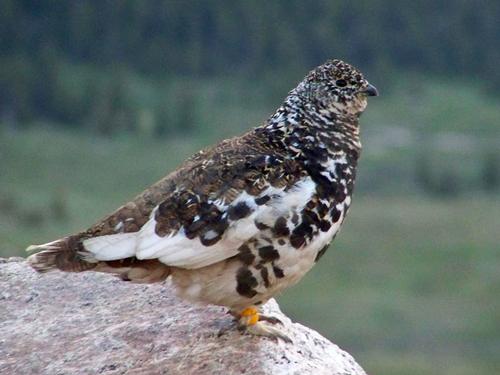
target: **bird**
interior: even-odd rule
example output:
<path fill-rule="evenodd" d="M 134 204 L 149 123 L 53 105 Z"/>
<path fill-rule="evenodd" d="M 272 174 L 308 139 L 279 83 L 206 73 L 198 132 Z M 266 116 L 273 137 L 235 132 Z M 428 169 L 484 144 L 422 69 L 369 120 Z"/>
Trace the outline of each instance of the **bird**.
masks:
<path fill-rule="evenodd" d="M 200 304 L 225 306 L 239 328 L 249 334 L 291 341 L 280 329 L 279 321 L 262 313 L 261 306 L 271 298 L 299 281 L 323 255 L 338 232 L 350 207 L 358 160 L 361 152 L 359 118 L 367 106 L 367 98 L 378 95 L 377 89 L 369 83 L 358 69 L 340 59 L 331 59 L 309 72 L 299 84 L 289 92 L 282 104 L 266 121 L 242 135 L 224 140 L 193 155 L 172 172 L 127 203 L 86 230 L 42 245 L 31 245 L 26 249 L 32 253 L 27 261 L 37 271 L 44 272 L 56 269 L 69 272 L 97 271 L 114 274 L 126 281 L 136 283 L 154 283 L 170 279 L 176 294 L 182 299 Z"/>

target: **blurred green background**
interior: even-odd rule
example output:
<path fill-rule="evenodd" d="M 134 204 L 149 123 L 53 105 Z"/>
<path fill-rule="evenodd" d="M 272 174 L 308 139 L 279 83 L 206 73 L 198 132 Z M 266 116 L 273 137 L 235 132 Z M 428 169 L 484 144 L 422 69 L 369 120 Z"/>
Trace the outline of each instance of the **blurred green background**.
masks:
<path fill-rule="evenodd" d="M 380 1 L 228 1 L 29 1 L 1 0 L 0 9 L 0 256 L 21 255 L 28 244 L 45 242 L 84 228 L 169 172 L 197 149 L 257 125 L 267 118 L 308 70 L 333 57 L 345 59 L 361 69 L 382 94 L 370 102 L 361 122 L 364 148 L 353 206 L 345 227 L 327 254 L 299 285 L 278 297 L 284 311 L 301 323 L 313 327 L 351 353 L 370 374 L 500 374 L 500 1 Z"/>

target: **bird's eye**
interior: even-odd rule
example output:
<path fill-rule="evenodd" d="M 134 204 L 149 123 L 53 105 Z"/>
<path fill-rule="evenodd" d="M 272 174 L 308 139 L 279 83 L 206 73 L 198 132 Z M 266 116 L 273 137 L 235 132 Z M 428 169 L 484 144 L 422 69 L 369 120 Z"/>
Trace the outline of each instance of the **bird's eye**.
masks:
<path fill-rule="evenodd" d="M 347 86 L 347 81 L 343 79 L 338 79 L 340 80 L 336 80 L 336 86 L 340 87 L 344 87 Z"/>

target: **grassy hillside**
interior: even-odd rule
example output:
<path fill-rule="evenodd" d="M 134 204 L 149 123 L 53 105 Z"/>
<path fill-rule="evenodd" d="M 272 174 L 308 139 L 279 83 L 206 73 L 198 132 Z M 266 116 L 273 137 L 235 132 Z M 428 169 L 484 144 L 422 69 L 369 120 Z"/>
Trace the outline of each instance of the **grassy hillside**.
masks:
<path fill-rule="evenodd" d="M 318 330 L 352 353 L 369 372 L 375 374 L 492 374 L 494 366 L 500 366 L 500 319 L 499 314 L 500 268 L 498 217 L 500 202 L 498 191 L 487 193 L 471 185 L 457 195 L 445 197 L 423 195 L 412 179 L 411 169 L 420 146 L 404 141 L 397 131 L 419 128 L 432 138 L 439 132 L 455 132 L 460 128 L 465 136 L 478 130 L 493 139 L 498 129 L 500 110 L 478 89 L 456 83 L 429 85 L 421 92 L 408 88 L 392 88 L 397 94 L 373 102 L 362 120 L 365 149 L 354 203 L 345 227 L 333 246 L 316 267 L 300 284 L 279 297 L 283 309 L 295 319 Z M 239 133 L 263 119 L 272 109 L 258 97 L 244 104 L 251 95 L 247 92 L 228 95 L 229 85 L 207 85 L 202 90 L 199 115 L 203 120 L 188 134 L 156 139 L 146 134 L 125 132 L 107 137 L 89 133 L 69 133 L 38 123 L 20 132 L 4 124 L 0 135 L 0 256 L 21 255 L 26 245 L 48 241 L 86 227 L 142 190 L 174 168 L 183 159 L 201 147 L 225 136 Z M 431 165 L 442 165 L 443 170 L 466 170 L 469 181 L 477 172 L 476 164 L 470 164 L 472 156 L 461 149 L 459 154 L 434 154 Z M 479 115 L 471 115 L 477 107 Z"/>
<path fill-rule="evenodd" d="M 279 299 L 285 311 L 358 354 L 358 359 L 366 365 L 369 372 L 384 374 L 486 374 L 489 361 L 498 361 L 500 318 L 497 313 L 500 308 L 500 301 L 496 296 L 500 283 L 498 270 L 500 266 L 498 220 L 500 200 L 489 197 L 473 197 L 442 201 L 414 197 L 380 198 L 376 196 L 357 196 L 344 229 L 321 262 L 300 284 Z"/>

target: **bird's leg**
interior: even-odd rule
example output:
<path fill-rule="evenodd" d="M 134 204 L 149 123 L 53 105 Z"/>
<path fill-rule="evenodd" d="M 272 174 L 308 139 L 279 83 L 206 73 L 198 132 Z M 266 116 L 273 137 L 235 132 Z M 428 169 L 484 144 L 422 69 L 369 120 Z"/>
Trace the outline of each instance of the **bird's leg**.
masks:
<path fill-rule="evenodd" d="M 271 317 L 265 316 L 261 316 L 257 308 L 253 306 L 245 309 L 238 314 L 239 317 L 238 322 L 240 326 L 245 329 L 245 331 L 251 334 L 273 338 L 278 339 L 282 339 L 283 341 L 291 343 L 292 341 L 287 335 L 283 333 L 278 329 L 268 324 L 264 323 L 264 320 L 273 324 L 280 322 L 279 319 Z"/>
<path fill-rule="evenodd" d="M 258 321 L 265 321 L 271 324 L 279 324 L 283 325 L 283 323 L 279 318 L 269 315 L 262 314 L 259 310 L 258 313 Z M 241 317 L 241 313 L 229 310 L 228 313 L 232 315 L 235 319 L 238 322 Z"/>

